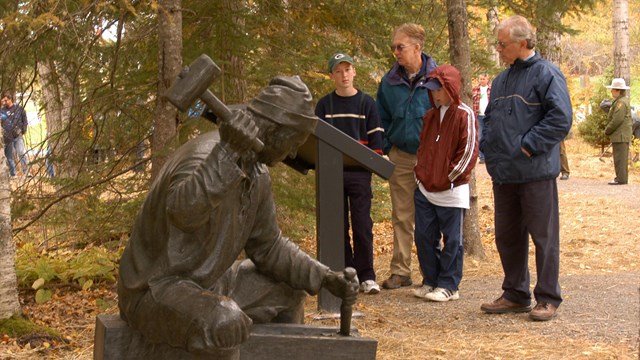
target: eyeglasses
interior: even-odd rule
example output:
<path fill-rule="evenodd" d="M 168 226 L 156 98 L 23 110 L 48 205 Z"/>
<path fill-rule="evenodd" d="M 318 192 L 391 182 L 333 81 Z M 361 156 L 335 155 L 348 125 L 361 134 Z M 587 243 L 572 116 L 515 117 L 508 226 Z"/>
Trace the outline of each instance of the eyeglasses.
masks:
<path fill-rule="evenodd" d="M 410 46 L 408 45 L 401 44 L 399 45 L 391 45 L 390 48 L 391 52 L 395 52 L 397 49 L 400 53 L 401 52 L 406 48 Z"/>
<path fill-rule="evenodd" d="M 496 41 L 495 44 L 496 47 L 505 48 L 509 45 L 516 42 L 517 41 L 509 41 L 505 43 L 505 42 L 500 41 Z"/>

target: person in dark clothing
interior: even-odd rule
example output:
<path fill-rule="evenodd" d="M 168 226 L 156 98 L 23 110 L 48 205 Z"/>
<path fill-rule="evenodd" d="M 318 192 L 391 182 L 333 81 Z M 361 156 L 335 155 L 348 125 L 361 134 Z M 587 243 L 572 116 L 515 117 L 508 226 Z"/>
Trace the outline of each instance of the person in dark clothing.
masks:
<path fill-rule="evenodd" d="M 392 67 L 384 76 L 379 85 L 376 102 L 385 134 L 383 141 L 383 152 L 395 165 L 393 173 L 389 180 L 389 186 L 392 204 L 392 219 L 394 235 L 393 254 L 390 265 L 390 277 L 381 284 L 384 289 L 393 289 L 412 285 L 411 272 L 411 260 L 414 237 L 415 214 L 414 197 L 416 186 L 414 171 L 423 117 L 431 105 L 425 86 L 427 75 L 437 66 L 433 58 L 423 52 L 426 33 L 421 25 L 407 23 L 395 28 L 391 49 L 396 59 L 396 63 Z"/>
<path fill-rule="evenodd" d="M 120 261 L 118 288 L 120 316 L 152 343 L 165 343 L 195 353 L 209 354 L 212 358 L 229 349 L 237 349 L 249 336 L 252 323 L 279 322 L 303 323 L 304 301 L 306 293 L 315 294 L 324 287 L 347 304 L 354 304 L 360 287 L 357 278 L 350 280 L 341 272 L 335 272 L 300 250 L 298 246 L 283 236 L 277 224 L 268 166 L 273 166 L 289 156 L 294 156 L 298 148 L 314 130 L 318 119 L 314 116 L 310 91 L 298 77 L 275 77 L 249 104 L 247 110 L 234 110 L 230 120 L 222 122 L 219 129 L 202 135 L 186 143 L 176 150 L 156 177 L 137 217 L 129 240 Z M 255 137 L 264 141 L 264 149 L 257 153 L 250 147 Z"/>
<path fill-rule="evenodd" d="M 334 81 L 336 89 L 319 100 L 315 110 L 316 115 L 321 119 L 332 125 L 378 154 L 382 155 L 382 135 L 384 131 L 380 123 L 380 119 L 373 98 L 354 87 L 353 83 L 356 73 L 352 57 L 345 54 L 339 53 L 332 56 L 329 61 L 329 76 Z M 373 196 L 371 186 L 372 176 L 371 172 L 364 170 L 348 170 L 344 172 L 343 184 L 344 194 L 344 227 L 345 267 L 352 267 L 356 269 L 360 284 L 360 290 L 367 294 L 377 294 L 381 289 L 376 282 L 376 276 L 373 264 L 373 222 L 371 218 L 371 201 Z M 353 246 L 352 248 L 349 232 L 349 214 L 353 236 Z"/>
<path fill-rule="evenodd" d="M 534 320 L 550 320 L 556 315 L 556 311 L 562 300 L 559 282 L 559 214 L 557 184 L 556 179 L 560 172 L 560 142 L 568 135 L 572 121 L 572 107 L 565 78 L 558 67 L 545 60 L 535 51 L 536 35 L 532 26 L 524 17 L 516 15 L 503 20 L 498 27 L 496 47 L 502 61 L 510 66 L 493 81 L 490 100 L 486 113 L 485 124 L 479 146 L 485 155 L 486 167 L 492 179 L 495 208 L 495 241 L 501 259 L 504 275 L 502 295 L 493 302 L 482 304 L 481 309 L 488 313 L 530 312 L 529 317 Z M 529 235 L 535 246 L 537 282 L 533 292 L 536 302 L 535 308 L 531 309 L 530 275 L 528 265 Z"/>
<path fill-rule="evenodd" d="M 459 286 L 463 272 L 463 229 L 464 213 L 470 206 L 470 192 L 469 181 L 478 156 L 478 126 L 472 108 L 462 102 L 460 98 L 461 78 L 459 71 L 451 65 L 441 65 L 431 72 L 426 86 L 433 106 L 424 116 L 415 172 L 418 183 L 418 188 L 415 193 L 416 222 L 415 239 L 421 271 L 423 275 L 422 287 L 414 290 L 414 296 L 432 301 L 443 302 L 459 299 Z"/>
<path fill-rule="evenodd" d="M 26 113 L 24 109 L 19 105 L 14 103 L 13 95 L 9 93 L 3 93 L 1 99 L 2 107 L 0 111 L 4 141 L 4 149 L 10 175 L 12 177 L 16 176 L 16 165 L 14 155 L 17 155 L 23 175 L 28 175 L 28 162 L 23 135 L 26 133 L 28 124 Z"/>

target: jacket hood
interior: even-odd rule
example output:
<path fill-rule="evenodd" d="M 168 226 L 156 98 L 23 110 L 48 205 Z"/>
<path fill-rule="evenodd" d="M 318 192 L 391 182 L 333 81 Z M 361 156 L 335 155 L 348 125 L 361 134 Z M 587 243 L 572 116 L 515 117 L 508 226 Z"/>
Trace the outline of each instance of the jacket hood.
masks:
<path fill-rule="evenodd" d="M 460 72 L 452 65 L 445 64 L 437 67 L 428 75 L 427 80 L 428 81 L 432 79 L 437 79 L 445 90 L 446 90 L 451 99 L 451 106 L 458 106 L 461 102 L 460 96 L 461 80 Z M 431 91 L 428 91 L 430 101 L 433 105 L 434 103 Z"/>

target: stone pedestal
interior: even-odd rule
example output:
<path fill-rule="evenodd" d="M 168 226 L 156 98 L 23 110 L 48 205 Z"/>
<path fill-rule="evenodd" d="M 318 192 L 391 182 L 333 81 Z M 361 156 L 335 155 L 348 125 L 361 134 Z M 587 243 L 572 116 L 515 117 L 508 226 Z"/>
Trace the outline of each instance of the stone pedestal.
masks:
<path fill-rule="evenodd" d="M 140 333 L 130 327 L 116 315 L 98 315 L 96 321 L 94 348 L 94 360 L 154 359 L 182 359 L 186 360 L 205 359 L 228 360 L 274 360 L 278 359 L 295 360 L 325 359 L 330 360 L 338 359 L 351 360 L 370 360 L 376 358 L 377 340 L 359 336 L 358 331 L 352 327 L 351 336 L 337 335 L 337 329 L 332 327 L 289 324 L 258 324 L 253 326 L 250 338 L 238 349 L 222 351 L 217 354 L 193 354 L 181 349 L 172 347 L 166 344 L 152 344 L 147 342 Z"/>

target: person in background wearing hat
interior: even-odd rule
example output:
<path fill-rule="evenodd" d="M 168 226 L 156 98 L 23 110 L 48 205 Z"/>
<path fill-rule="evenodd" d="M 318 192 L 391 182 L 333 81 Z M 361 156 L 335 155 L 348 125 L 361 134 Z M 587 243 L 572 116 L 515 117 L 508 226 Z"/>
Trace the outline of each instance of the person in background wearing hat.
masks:
<path fill-rule="evenodd" d="M 632 126 L 631 109 L 629 99 L 626 95 L 627 90 L 631 88 L 626 85 L 625 79 L 619 78 L 614 78 L 610 86 L 605 86 L 611 90 L 611 94 L 614 99 L 608 113 L 608 122 L 605 129 L 605 133 L 609 138 L 612 145 L 614 164 L 616 177 L 608 185 L 624 185 L 628 183 L 628 168 L 629 146 L 632 134 Z"/>
<path fill-rule="evenodd" d="M 512 313 L 529 312 L 530 319 L 540 321 L 549 320 L 556 316 L 556 311 L 562 300 L 559 282 L 559 265 L 560 241 L 557 178 L 560 172 L 560 143 L 569 133 L 572 122 L 572 107 L 566 80 L 558 67 L 542 58 L 534 49 L 536 42 L 536 33 L 528 20 L 521 16 L 515 15 L 504 20 L 498 25 L 496 47 L 501 59 L 509 68 L 501 72 L 492 83 L 490 102 L 487 108 L 483 133 L 480 139 L 480 149 L 485 154 L 486 168 L 492 179 L 494 200 L 495 240 L 504 272 L 501 295 L 496 300 L 481 305 L 481 310 L 488 313 Z M 533 293 L 537 303 L 532 310 L 528 257 L 530 236 L 535 246 L 537 281 Z"/>
<path fill-rule="evenodd" d="M 328 67 L 329 76 L 335 85 L 335 91 L 321 98 L 316 107 L 315 114 L 321 119 L 332 125 L 378 154 L 382 155 L 382 138 L 383 130 L 375 103 L 372 97 L 354 87 L 353 82 L 356 75 L 356 71 L 352 57 L 342 53 L 337 53 L 330 58 Z M 376 280 L 373 257 L 373 223 L 370 213 L 373 194 L 371 187 L 372 175 L 370 171 L 363 170 L 345 170 L 343 179 L 344 201 L 344 233 L 345 267 L 355 268 L 360 282 L 360 290 L 366 294 L 376 294 L 381 290 Z M 353 237 L 353 248 L 349 234 L 349 213 Z"/>
<path fill-rule="evenodd" d="M 433 107 L 424 116 L 415 170 L 418 186 L 414 196 L 416 213 L 415 222 L 415 240 L 420 268 L 423 276 L 422 287 L 413 290 L 415 296 L 432 301 L 443 302 L 459 299 L 459 286 L 463 272 L 463 222 L 465 209 L 469 209 L 470 201 L 469 181 L 478 156 L 478 125 L 471 107 L 463 103 L 460 98 L 461 80 L 459 71 L 452 65 L 441 65 L 429 74 L 429 79 L 426 85 Z"/>
<path fill-rule="evenodd" d="M 414 171 L 422 126 L 422 118 L 431 105 L 425 86 L 427 75 L 437 66 L 433 58 L 423 52 L 423 48 L 426 34 L 422 26 L 410 23 L 405 23 L 394 30 L 391 50 L 396 59 L 396 63 L 384 76 L 379 85 L 376 102 L 385 132 L 383 147 L 383 151 L 395 165 L 393 173 L 389 180 L 389 186 L 392 205 L 392 220 L 394 235 L 393 254 L 390 265 L 390 277 L 381 284 L 384 289 L 394 289 L 412 285 L 411 264 L 415 220 L 414 193 L 417 186 Z"/>
<path fill-rule="evenodd" d="M 227 349 L 235 349 L 250 336 L 251 323 L 280 322 L 303 323 L 305 293 L 316 294 L 323 287 L 349 304 L 355 303 L 359 288 L 357 280 L 347 280 L 342 272 L 335 272 L 300 250 L 294 243 L 282 235 L 276 221 L 276 210 L 271 192 L 271 181 L 267 167 L 277 164 L 288 156 L 292 156 L 315 128 L 317 119 L 313 113 L 312 98 L 307 86 L 297 77 L 276 77 L 249 104 L 247 110 L 235 110 L 230 120 L 222 123 L 219 129 L 197 137 L 178 148 L 162 169 L 153 184 L 135 222 L 130 238 L 121 259 L 118 286 L 120 316 L 152 343 L 167 343 L 194 353 L 219 354 Z M 257 154 L 250 145 L 256 137 L 264 141 L 264 149 Z"/>

